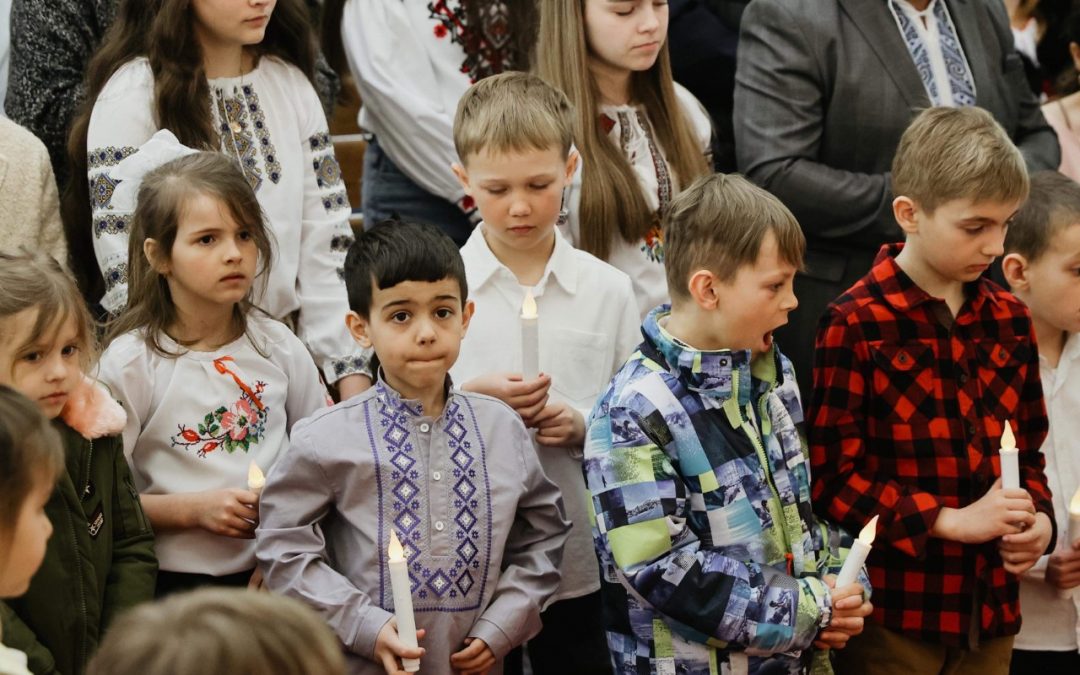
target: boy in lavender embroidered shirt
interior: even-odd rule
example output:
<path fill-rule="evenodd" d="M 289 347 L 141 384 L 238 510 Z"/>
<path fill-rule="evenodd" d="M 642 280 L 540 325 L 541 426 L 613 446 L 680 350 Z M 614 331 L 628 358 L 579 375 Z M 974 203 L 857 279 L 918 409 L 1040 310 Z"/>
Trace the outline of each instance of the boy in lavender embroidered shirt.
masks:
<path fill-rule="evenodd" d="M 433 227 L 394 222 L 381 224 L 360 236 L 349 253 L 345 268 L 351 311 L 345 321 L 360 345 L 375 348 L 378 383 L 362 394 L 295 425 L 290 449 L 270 473 L 262 495 L 256 554 L 268 588 L 301 599 L 321 613 L 348 651 L 350 673 L 402 673 L 401 658 L 420 658 L 423 673 L 500 673 L 503 656 L 540 630 L 539 610 L 559 585 L 561 556 L 568 529 L 558 489 L 544 476 L 522 419 L 508 406 L 494 398 L 451 389 L 447 373 L 455 361 L 471 315 L 463 264 L 453 241 Z M 397 633 L 386 556 L 391 528 L 403 542 L 409 566 L 419 649 L 405 648 Z"/>

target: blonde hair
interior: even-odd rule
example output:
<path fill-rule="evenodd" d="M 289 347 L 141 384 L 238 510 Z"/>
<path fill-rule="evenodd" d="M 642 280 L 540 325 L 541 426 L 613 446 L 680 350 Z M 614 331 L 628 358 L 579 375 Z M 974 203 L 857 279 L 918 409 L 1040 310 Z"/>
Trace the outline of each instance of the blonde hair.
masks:
<path fill-rule="evenodd" d="M 617 235 L 629 242 L 640 241 L 656 223 L 656 215 L 649 209 L 636 175 L 623 151 L 608 136 L 602 125 L 598 104 L 599 91 L 589 68 L 583 5 L 588 0 L 541 0 L 540 7 L 540 25 L 534 63 L 538 75 L 564 92 L 576 109 L 575 142 L 583 162 L 582 189 L 579 215 L 581 248 L 605 260 Z M 632 97 L 644 106 L 648 120 L 673 171 L 676 185 L 686 185 L 710 170 L 699 142 L 694 137 L 690 123 L 676 96 L 666 40 L 653 66 L 646 71 L 631 74 Z"/>
<path fill-rule="evenodd" d="M 486 151 L 492 154 L 558 148 L 564 158 L 568 156 L 573 142 L 574 110 L 563 93 L 536 76 L 520 72 L 509 72 L 487 78 L 471 86 L 459 101 L 454 121 L 453 134 L 455 147 L 462 163 L 467 163 L 470 156 Z"/>
<path fill-rule="evenodd" d="M 86 671 L 86 675 L 304 675 L 344 675 L 345 667 L 340 644 L 328 627 L 312 610 L 293 599 L 262 592 L 237 589 L 206 588 L 173 596 L 137 607 L 120 617 L 112 626 Z"/>
<path fill-rule="evenodd" d="M 673 201 L 664 218 L 665 265 L 669 291 L 673 301 L 689 299 L 688 279 L 695 270 L 708 269 L 724 282 L 734 278 L 741 266 L 755 263 L 766 235 L 770 230 L 776 236 L 780 258 L 798 269 L 802 269 L 806 240 L 798 222 L 788 208 L 774 196 L 739 175 L 715 174 L 698 179 Z"/>
<path fill-rule="evenodd" d="M 25 344 L 16 345 L 16 351 L 55 335 L 69 318 L 76 322 L 82 369 L 89 372 L 96 359 L 95 325 L 76 283 L 56 260 L 43 254 L 22 249 L 18 254 L 0 253 L 0 341 L 7 341 L 12 337 L 4 324 L 13 316 L 29 309 L 38 310 L 34 325 Z"/>
<path fill-rule="evenodd" d="M 944 203 L 958 199 L 969 199 L 975 202 L 993 201 L 1002 202 L 1023 201 L 1029 193 L 1029 178 L 1023 158 L 1004 130 L 987 111 L 976 107 L 936 107 L 923 110 L 912 122 L 901 137 L 892 165 L 892 186 L 894 195 L 908 197 L 930 214 Z"/>

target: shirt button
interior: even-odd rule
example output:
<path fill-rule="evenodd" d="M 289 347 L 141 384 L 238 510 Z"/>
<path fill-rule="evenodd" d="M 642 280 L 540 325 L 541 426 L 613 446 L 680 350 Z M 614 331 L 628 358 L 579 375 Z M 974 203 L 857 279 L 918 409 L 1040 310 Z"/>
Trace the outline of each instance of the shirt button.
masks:
<path fill-rule="evenodd" d="M 968 431 L 970 436 L 975 436 L 976 434 L 976 427 L 974 423 L 969 423 L 968 427 Z"/>
<path fill-rule="evenodd" d="M 434 471 L 432 476 L 434 481 L 440 481 L 442 477 L 442 473 L 438 471 Z"/>
<path fill-rule="evenodd" d="M 419 428 L 421 432 L 426 433 L 430 431 L 430 424 L 429 424 L 425 422 L 421 424 Z"/>
<path fill-rule="evenodd" d="M 958 378 L 961 385 L 965 385 L 969 379 L 967 374 L 965 373 L 960 373 L 959 378 Z"/>
<path fill-rule="evenodd" d="M 435 530 L 440 532 L 444 530 L 444 525 L 442 521 L 435 521 L 434 526 Z"/>

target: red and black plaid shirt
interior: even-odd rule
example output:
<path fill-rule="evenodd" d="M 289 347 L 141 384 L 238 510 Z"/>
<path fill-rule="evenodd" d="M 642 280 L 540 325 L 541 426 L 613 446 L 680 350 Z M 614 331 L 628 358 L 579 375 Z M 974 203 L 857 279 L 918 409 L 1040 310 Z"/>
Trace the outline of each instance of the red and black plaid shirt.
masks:
<path fill-rule="evenodd" d="M 944 300 L 932 298 L 898 267 L 894 259 L 902 244 L 883 247 L 871 272 L 831 304 L 817 333 L 809 429 L 815 509 L 823 516 L 857 533 L 873 515 L 880 515 L 878 535 L 867 564 L 873 589 L 874 620 L 888 628 L 925 641 L 969 648 L 981 640 L 1016 634 L 1020 627 L 1017 576 L 1005 572 L 994 541 L 975 546 L 931 537 L 929 533 L 942 507 L 961 508 L 981 498 L 1000 474 L 998 450 L 1005 420 L 1012 420 L 1020 451 L 1021 483 L 1032 495 L 1036 508 L 1054 519 L 1040 448 L 1048 429 L 1030 313 L 1016 298 L 985 278 L 966 286 L 967 301 L 954 319 Z"/>

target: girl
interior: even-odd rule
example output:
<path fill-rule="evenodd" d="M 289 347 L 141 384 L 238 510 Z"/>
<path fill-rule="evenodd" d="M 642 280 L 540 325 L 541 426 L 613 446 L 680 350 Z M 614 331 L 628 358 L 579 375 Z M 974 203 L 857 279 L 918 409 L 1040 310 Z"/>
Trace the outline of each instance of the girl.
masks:
<path fill-rule="evenodd" d="M 313 39 L 302 0 L 123 0 L 116 21 L 88 69 L 87 105 L 73 126 L 71 151 L 79 182 L 70 204 L 84 214 L 67 218 L 76 228 L 72 259 L 89 261 L 91 240 L 104 281 L 104 291 L 93 296 L 112 315 L 124 307 L 128 280 L 127 240 L 131 214 L 113 204 L 113 192 L 120 180 L 115 167 L 160 129 L 168 129 L 190 148 L 219 150 L 231 156 L 258 197 L 279 246 L 267 286 L 258 303 L 276 318 L 292 321 L 329 382 L 336 382 L 343 398 L 367 388 L 366 360 L 341 321 L 349 309 L 340 270 L 352 236 L 347 221 L 350 209 L 320 103 L 311 83 L 314 55 Z M 85 278 L 98 275 L 85 269 Z M 85 211 L 91 202 L 93 218 Z"/>
<path fill-rule="evenodd" d="M 45 513 L 57 529 L 46 549 L 43 563 L 24 594 L 0 604 L 5 644 L 26 653 L 31 672 L 80 673 L 102 634 L 118 614 L 153 597 L 156 567 L 152 533 L 141 508 L 118 434 L 124 427 L 123 409 L 84 374 L 92 364 L 92 339 L 94 329 L 79 290 L 56 261 L 39 254 L 0 255 L 0 384 L 9 385 L 34 402 L 59 435 L 64 448 L 63 471 L 45 506 Z M 8 480 L 8 471 L 2 472 L 0 482 Z M 7 498 L 7 489 L 0 490 L 0 499 Z"/>
<path fill-rule="evenodd" d="M 327 404 L 317 370 L 302 343 L 282 324 L 251 310 L 255 279 L 268 273 L 272 245 L 255 195 L 233 158 L 214 152 L 199 152 L 166 162 L 143 177 L 131 226 L 129 303 L 110 329 L 111 341 L 101 359 L 101 377 L 124 404 L 128 416 L 122 439 L 144 507 L 156 532 L 160 568 L 157 595 L 201 585 L 258 585 L 252 537 L 258 521 L 258 492 L 247 486 L 250 464 L 268 471 L 287 444 L 291 425 Z"/>
<path fill-rule="evenodd" d="M 582 160 L 578 176 L 568 191 L 569 218 L 565 226 L 573 243 L 627 273 L 632 278 L 642 317 L 658 304 L 669 302 L 663 259 L 663 244 L 658 216 L 681 189 L 711 170 L 711 121 L 701 105 L 688 91 L 673 82 L 666 43 L 668 14 L 667 3 L 649 0 L 544 0 L 540 5 L 540 29 L 536 53 L 537 74 L 564 91 L 577 110 L 575 141 Z"/>
<path fill-rule="evenodd" d="M 1075 79 L 1069 85 L 1072 92 L 1042 106 L 1042 111 L 1047 121 L 1053 128 L 1057 135 L 1060 144 L 1061 162 L 1057 170 L 1076 181 L 1080 181 L 1080 90 L 1076 89 Z M 1072 73 L 1074 78 L 1080 75 L 1080 8 L 1068 17 L 1063 31 L 1073 66 Z"/>
<path fill-rule="evenodd" d="M 0 598 L 15 597 L 25 593 L 32 577 L 43 561 L 47 542 L 54 529 L 44 509 L 64 467 L 63 452 L 59 437 L 33 403 L 9 387 L 0 386 Z M 29 675 L 25 654 L 0 644 L 0 675 Z"/>

